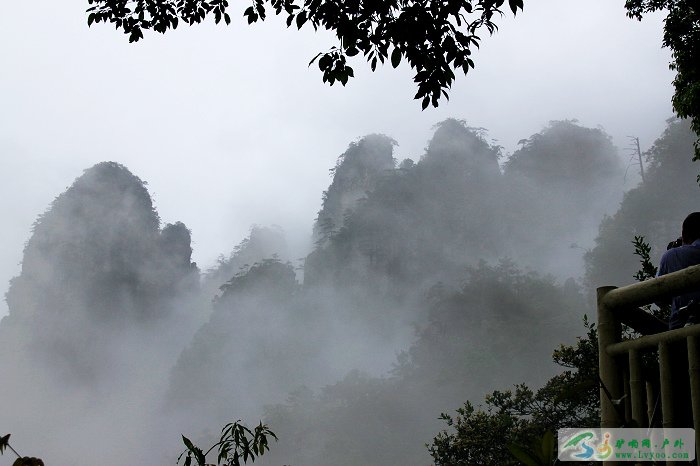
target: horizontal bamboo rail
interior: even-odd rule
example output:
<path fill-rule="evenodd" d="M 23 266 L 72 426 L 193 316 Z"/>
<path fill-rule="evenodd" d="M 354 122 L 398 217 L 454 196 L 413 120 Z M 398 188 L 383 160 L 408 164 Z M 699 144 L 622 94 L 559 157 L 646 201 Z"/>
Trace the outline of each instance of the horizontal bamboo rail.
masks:
<path fill-rule="evenodd" d="M 619 288 L 613 289 L 605 295 L 601 304 L 610 309 L 618 309 L 636 307 L 657 302 L 665 298 L 668 298 L 691 291 L 700 287 L 700 265 L 697 265 L 653 279 Z"/>
<path fill-rule="evenodd" d="M 700 336 L 700 325 L 695 325 L 690 327 L 681 328 L 657 334 L 643 336 L 633 340 L 629 340 L 609 345 L 606 351 L 609 356 L 618 356 L 632 350 L 643 350 L 654 349 L 661 343 L 671 343 L 685 340 L 690 336 Z"/>

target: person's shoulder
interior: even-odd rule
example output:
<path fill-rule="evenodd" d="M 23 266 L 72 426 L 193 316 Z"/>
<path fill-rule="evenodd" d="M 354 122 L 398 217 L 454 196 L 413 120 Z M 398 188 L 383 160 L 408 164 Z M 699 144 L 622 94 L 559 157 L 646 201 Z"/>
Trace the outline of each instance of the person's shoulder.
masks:
<path fill-rule="evenodd" d="M 664 255 L 669 254 L 669 258 L 672 255 L 676 257 L 680 257 L 689 256 L 695 254 L 700 253 L 700 247 L 692 245 L 684 245 L 677 247 L 667 251 Z"/>
<path fill-rule="evenodd" d="M 673 248 L 664 252 L 660 260 L 658 269 L 657 273 L 657 277 L 671 272 L 673 270 L 669 270 L 670 264 L 678 263 L 678 250 L 681 248 Z"/>
<path fill-rule="evenodd" d="M 691 245 L 687 245 L 682 247 L 683 251 L 682 252 L 685 257 L 694 258 L 700 257 L 700 245 L 694 243 Z"/>
<path fill-rule="evenodd" d="M 657 276 L 663 275 L 669 273 L 686 268 L 687 267 L 700 264 L 700 247 L 693 245 L 684 245 L 666 251 L 663 255 L 660 261 Z"/>
<path fill-rule="evenodd" d="M 680 254 L 681 256 L 681 251 L 682 246 L 670 249 L 664 252 L 661 258 L 660 262 L 662 263 L 666 262 L 670 259 L 679 257 Z"/>

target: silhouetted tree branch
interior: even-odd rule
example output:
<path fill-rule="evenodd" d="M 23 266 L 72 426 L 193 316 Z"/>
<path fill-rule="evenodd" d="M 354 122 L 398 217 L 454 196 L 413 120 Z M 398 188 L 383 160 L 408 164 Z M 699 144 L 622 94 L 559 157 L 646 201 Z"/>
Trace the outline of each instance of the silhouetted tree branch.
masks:
<path fill-rule="evenodd" d="M 477 33 L 484 27 L 491 35 L 498 29 L 492 18 L 501 14 L 505 0 L 384 0 L 371 2 L 358 0 L 255 0 L 243 13 L 249 24 L 265 20 L 270 10 L 276 15 L 285 15 L 288 28 L 293 25 L 299 29 L 310 24 L 315 30 L 324 29 L 335 33 L 339 44 L 315 56 L 309 64 L 316 62 L 323 75 L 323 81 L 332 85 L 337 81 L 344 85 L 355 74 L 346 59 L 362 53 L 373 71 L 388 59 L 395 68 L 405 59 L 415 72 L 414 79 L 418 88 L 415 98 L 421 99 L 423 110 L 430 104 L 437 107 L 441 96 L 449 98 L 447 92 L 455 78 L 455 71 L 467 72 L 475 66 L 471 56 L 473 48 L 478 48 L 481 39 Z M 142 39 L 144 29 L 162 33 L 175 28 L 182 22 L 192 25 L 213 16 L 215 23 L 231 23 L 228 0 L 88 0 L 88 24 L 109 22 L 128 35 L 130 43 Z M 523 8 L 523 0 L 508 0 L 508 6 L 514 14 Z"/>

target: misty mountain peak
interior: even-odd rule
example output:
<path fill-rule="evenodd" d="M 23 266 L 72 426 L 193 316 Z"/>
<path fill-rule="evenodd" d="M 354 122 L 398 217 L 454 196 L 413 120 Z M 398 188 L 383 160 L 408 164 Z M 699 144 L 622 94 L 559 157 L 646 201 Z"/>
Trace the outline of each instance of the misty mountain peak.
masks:
<path fill-rule="evenodd" d="M 607 184 L 612 179 L 619 179 L 623 171 L 619 157 L 609 135 L 599 128 L 588 128 L 580 126 L 576 120 L 552 121 L 545 129 L 525 140 L 521 140 L 522 145 L 507 162 L 505 168 L 506 174 L 516 174 L 521 175 L 539 184 L 562 185 L 570 190 L 572 184 L 589 189 L 593 185 Z"/>
<path fill-rule="evenodd" d="M 498 166 L 498 159 L 500 155 L 500 148 L 489 144 L 484 137 L 485 129 L 468 127 L 464 121 L 451 118 L 439 123 L 435 126 L 436 130 L 421 161 L 428 165 L 449 167 L 451 170 L 459 167 L 467 175 L 479 175 L 496 176 L 500 174 L 500 170 Z"/>
<path fill-rule="evenodd" d="M 387 136 L 379 134 L 370 134 L 350 144 L 348 150 L 340 156 L 334 169 L 334 183 L 350 185 L 356 182 L 361 182 L 386 170 L 392 170 L 396 164 L 393 155 L 393 147 L 398 143 Z"/>
<path fill-rule="evenodd" d="M 155 240 L 159 232 L 160 221 L 144 182 L 134 175 L 125 166 L 112 162 L 102 162 L 88 169 L 63 193 L 55 199 L 48 210 L 34 223 L 33 234 L 27 244 L 23 261 L 23 273 L 37 274 L 41 275 L 48 259 L 53 267 L 61 267 L 63 276 L 76 274 L 80 276 L 89 269 L 103 272 L 118 267 L 118 263 L 140 263 L 153 252 L 146 244 L 148 238 Z M 88 268 L 86 262 L 92 263 Z"/>
<path fill-rule="evenodd" d="M 63 357 L 57 368 L 70 367 L 69 373 L 97 374 L 108 358 L 108 353 L 95 349 L 89 354 L 81 352 L 89 341 L 107 341 L 122 330 L 129 332 L 162 324 L 173 312 L 173 307 L 183 295 L 198 286 L 198 269 L 191 259 L 192 254 L 190 232 L 183 223 L 168 224 L 161 232 L 160 221 L 144 182 L 122 165 L 112 162 L 102 162 L 88 169 L 63 193 L 56 198 L 46 212 L 35 221 L 32 235 L 25 247 L 21 274 L 12 281 L 7 297 L 11 320 L 27 330 L 26 344 L 44 357 L 59 354 Z"/>
<path fill-rule="evenodd" d="M 344 219 L 356 206 L 359 200 L 365 197 L 367 193 L 372 191 L 380 178 L 395 169 L 396 161 L 393 156 L 393 147 L 398 144 L 393 139 L 381 134 L 370 134 L 350 144 L 347 150 L 339 157 L 335 167 L 331 171 L 333 175 L 333 181 L 323 197 L 323 203 L 314 226 L 314 237 L 317 243 L 324 242 L 326 238 L 340 230 L 344 223 Z"/>
<path fill-rule="evenodd" d="M 254 264 L 275 257 L 288 258 L 289 254 L 284 232 L 280 226 L 267 226 L 253 225 L 250 230 L 249 235 L 235 247 L 228 257 L 220 256 L 217 265 L 206 272 L 203 277 L 202 288 L 205 295 L 210 300 L 220 293 L 220 288 L 243 270 L 248 269 Z"/>

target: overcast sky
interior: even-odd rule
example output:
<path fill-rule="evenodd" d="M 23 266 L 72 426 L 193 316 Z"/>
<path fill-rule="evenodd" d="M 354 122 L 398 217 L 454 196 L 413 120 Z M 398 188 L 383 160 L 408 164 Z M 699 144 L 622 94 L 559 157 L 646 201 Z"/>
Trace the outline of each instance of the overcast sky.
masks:
<path fill-rule="evenodd" d="M 183 221 L 193 232 L 195 261 L 206 270 L 220 253 L 228 254 L 254 224 L 280 224 L 298 246 L 309 236 L 322 194 L 330 181 L 328 171 L 349 143 L 368 133 L 382 132 L 398 140 L 397 158 L 420 158 L 434 124 L 450 116 L 466 120 L 470 126 L 482 126 L 510 153 L 517 147 L 517 141 L 541 130 L 551 120 L 573 118 L 588 126 L 603 126 L 620 149 L 627 145 L 627 135 L 638 135 L 645 150 L 661 132 L 671 114 L 672 74 L 668 69 L 669 51 L 661 48 L 662 16 L 650 16 L 641 23 L 625 17 L 624 0 L 530 0 L 515 20 L 508 14 L 495 37 L 486 37 L 475 58 L 476 69 L 455 81 L 450 100 L 437 109 L 421 110 L 407 66 L 370 73 L 362 60 L 352 62 L 357 77 L 345 87 L 323 85 L 318 68 L 306 66 L 315 54 L 336 44 L 328 34 L 287 30 L 279 20 L 249 27 L 241 16 L 248 2 L 233 2 L 231 27 L 202 25 L 163 35 L 149 34 L 136 45 L 107 25 L 86 26 L 86 0 L 5 2 L 0 19 L 0 218 L 0 289 L 6 292 L 8 279 L 19 273 L 23 247 L 35 218 L 88 167 L 105 160 L 120 162 L 147 183 L 163 222 Z M 0 316 L 8 311 L 3 301 Z"/>

